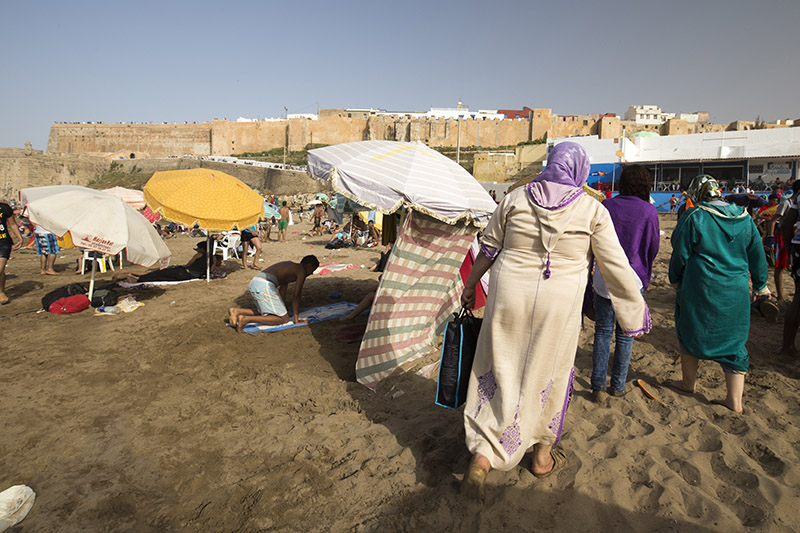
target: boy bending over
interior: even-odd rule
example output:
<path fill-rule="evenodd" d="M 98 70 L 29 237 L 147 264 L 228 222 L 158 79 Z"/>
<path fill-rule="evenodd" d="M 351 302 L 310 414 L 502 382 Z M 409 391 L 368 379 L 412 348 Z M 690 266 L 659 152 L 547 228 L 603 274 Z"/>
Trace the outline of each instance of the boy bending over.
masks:
<path fill-rule="evenodd" d="M 313 273 L 319 266 L 319 261 L 314 255 L 308 255 L 303 258 L 300 263 L 285 261 L 274 264 L 258 274 L 249 282 L 248 289 L 257 307 L 257 311 L 241 308 L 229 308 L 229 324 L 240 332 L 246 323 L 255 323 L 267 325 L 280 325 L 289 322 L 289 317 L 285 304 L 286 292 L 289 283 L 295 282 L 295 287 L 293 301 L 293 315 L 294 323 L 305 323 L 307 320 L 300 320 L 298 316 L 302 289 L 305 279 Z"/>

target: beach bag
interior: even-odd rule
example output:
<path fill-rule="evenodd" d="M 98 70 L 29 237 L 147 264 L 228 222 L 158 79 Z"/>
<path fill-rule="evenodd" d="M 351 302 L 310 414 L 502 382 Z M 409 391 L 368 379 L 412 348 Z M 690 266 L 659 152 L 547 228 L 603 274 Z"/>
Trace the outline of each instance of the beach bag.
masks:
<path fill-rule="evenodd" d="M 91 307 L 98 308 L 104 306 L 114 306 L 118 301 L 118 293 L 112 288 L 98 288 L 93 293 L 91 303 Z"/>
<path fill-rule="evenodd" d="M 48 308 L 49 312 L 56 314 L 68 314 L 80 312 L 88 308 L 90 304 L 88 297 L 84 294 L 77 294 L 79 295 L 68 296 L 57 300 Z"/>
<path fill-rule="evenodd" d="M 447 324 L 444 336 L 437 387 L 436 404 L 446 408 L 456 409 L 466 401 L 467 388 L 482 320 L 474 317 L 470 310 L 462 308 L 461 313 L 454 313 L 454 319 Z"/>
<path fill-rule="evenodd" d="M 43 296 L 41 301 L 43 310 L 49 310 L 51 305 L 58 300 L 64 298 L 75 295 L 85 294 L 89 291 L 80 284 L 78 283 L 74 283 L 57 288 Z"/>

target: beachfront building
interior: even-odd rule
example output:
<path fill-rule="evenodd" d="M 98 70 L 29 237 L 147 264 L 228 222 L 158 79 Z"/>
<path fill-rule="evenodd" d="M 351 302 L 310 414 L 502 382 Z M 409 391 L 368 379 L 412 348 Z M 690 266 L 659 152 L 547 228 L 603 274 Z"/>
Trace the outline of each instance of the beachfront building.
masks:
<path fill-rule="evenodd" d="M 669 120 L 675 117 L 675 113 L 666 113 L 662 111 L 660 107 L 653 105 L 631 105 L 626 112 L 624 118 L 626 120 L 633 121 L 637 124 L 642 125 L 660 125 Z"/>
<path fill-rule="evenodd" d="M 739 186 L 749 187 L 758 190 L 767 190 L 778 178 L 783 183 L 791 179 L 796 179 L 800 168 L 800 128 L 775 128 L 761 130 L 729 131 L 672 136 L 639 137 L 634 139 L 601 139 L 596 136 L 555 139 L 553 145 L 567 140 L 579 143 L 586 149 L 592 163 L 592 170 L 589 181 L 591 185 L 602 189 L 611 188 L 625 163 L 639 163 L 650 169 L 654 179 L 654 191 L 684 190 L 695 176 L 705 173 L 714 176 L 726 190 Z"/>

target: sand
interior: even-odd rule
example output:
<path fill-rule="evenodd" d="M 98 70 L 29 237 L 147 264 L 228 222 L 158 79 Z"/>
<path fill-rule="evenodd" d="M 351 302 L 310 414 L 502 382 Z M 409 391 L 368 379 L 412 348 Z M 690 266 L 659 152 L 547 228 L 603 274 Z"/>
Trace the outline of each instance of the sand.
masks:
<path fill-rule="evenodd" d="M 144 308 L 114 316 L 36 314 L 45 291 L 83 278 L 72 274 L 77 251 L 65 251 L 55 266 L 62 276 L 40 276 L 38 256 L 16 252 L 8 266 L 8 292 L 14 301 L 0 308 L 2 431 L 0 435 L 0 489 L 26 483 L 38 493 L 31 513 L 13 531 L 533 531 L 797 531 L 800 527 L 800 364 L 777 354 L 782 326 L 753 315 L 750 343 L 752 371 L 747 378 L 743 416 L 709 402 L 724 396 L 724 379 L 718 365 L 702 363 L 697 395 L 682 395 L 658 384 L 679 374 L 677 343 L 672 320 L 674 294 L 666 279 L 673 219 L 661 218 L 665 234 L 648 298 L 655 326 L 652 332 L 636 342 L 628 380 L 644 379 L 663 402 L 651 401 L 629 382 L 630 393 L 600 408 L 588 400 L 593 325 L 587 320 L 577 355 L 578 378 L 561 445 L 567 450 L 568 466 L 548 479 L 533 478 L 529 457 L 511 472 L 490 472 L 485 505 L 464 502 L 457 490 L 468 461 L 461 412 L 434 406 L 435 382 L 412 372 L 389 379 L 374 393 L 355 382 L 354 365 L 359 345 L 334 338 L 344 323 L 331 322 L 254 336 L 238 334 L 224 323 L 229 305 L 250 306 L 246 285 L 254 273 L 226 261 L 227 279 L 133 292 Z M 300 239 L 307 223 L 290 227 L 289 243 L 264 243 L 264 264 L 314 253 L 323 261 L 371 265 L 379 254 L 375 249 L 327 251 L 321 238 Z M 357 303 L 377 275 L 362 268 L 308 279 L 302 305 L 331 304 L 331 292 Z M 167 240 L 175 265 L 189 260 L 196 239 L 180 236 Z"/>

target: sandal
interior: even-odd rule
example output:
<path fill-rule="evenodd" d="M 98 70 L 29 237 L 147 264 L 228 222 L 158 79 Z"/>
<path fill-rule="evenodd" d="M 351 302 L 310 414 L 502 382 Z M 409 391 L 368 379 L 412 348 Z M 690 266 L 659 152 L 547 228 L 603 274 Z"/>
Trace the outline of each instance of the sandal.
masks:
<path fill-rule="evenodd" d="M 765 318 L 767 322 L 772 323 L 776 323 L 780 310 L 776 303 L 771 299 L 765 299 L 758 302 L 758 309 L 761 315 Z"/>
<path fill-rule="evenodd" d="M 483 502 L 485 497 L 485 482 L 488 471 L 473 463 L 469 467 L 469 468 L 462 481 L 461 488 L 461 494 L 471 499 Z"/>
<path fill-rule="evenodd" d="M 555 447 L 551 450 L 550 455 L 553 460 L 553 466 L 550 471 L 540 474 L 532 473 L 537 478 L 545 478 L 549 476 L 566 465 L 567 459 L 565 452 L 560 448 L 555 448 Z"/>

